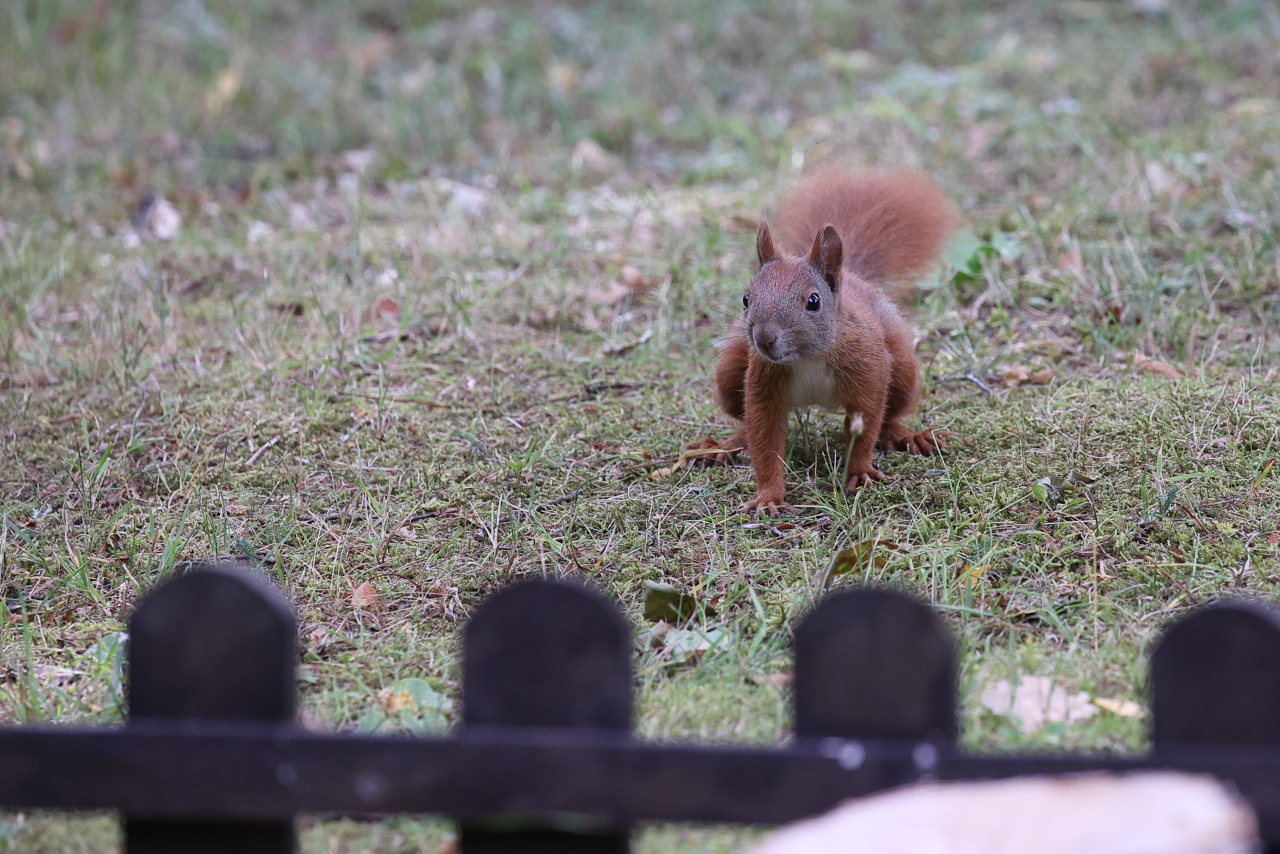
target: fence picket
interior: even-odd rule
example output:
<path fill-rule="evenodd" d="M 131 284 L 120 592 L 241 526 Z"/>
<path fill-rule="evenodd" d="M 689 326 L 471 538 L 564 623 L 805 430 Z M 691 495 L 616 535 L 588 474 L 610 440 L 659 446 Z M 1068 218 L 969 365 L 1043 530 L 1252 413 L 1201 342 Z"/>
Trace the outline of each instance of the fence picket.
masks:
<path fill-rule="evenodd" d="M 471 618 L 464 635 L 463 728 L 491 726 L 553 727 L 630 731 L 632 726 L 631 639 L 629 625 L 611 602 L 581 585 L 560 581 L 528 581 L 506 588 L 487 599 Z M 460 834 L 462 854 L 624 854 L 629 851 L 629 831 L 624 827 L 601 826 L 596 820 L 575 829 L 536 827 L 497 830 L 490 826 L 462 825 Z M 512 803 L 511 812 L 518 815 L 521 804 Z M 556 786 L 556 780 L 548 777 L 544 785 Z"/>
<path fill-rule="evenodd" d="M 160 718 L 280 721 L 293 721 L 295 710 L 296 627 L 291 607 L 266 582 L 245 571 L 205 565 L 165 582 L 143 599 L 130 621 L 127 698 L 129 723 Z M 297 848 L 293 822 L 233 822 L 153 820 L 145 816 L 125 816 L 125 852 L 131 854 L 287 854 Z"/>
<path fill-rule="evenodd" d="M 854 770 L 863 764 L 865 752 L 861 739 L 921 739 L 910 763 L 880 764 L 869 771 L 880 788 L 903 785 L 935 773 L 939 757 L 935 742 L 954 742 L 957 731 L 953 641 L 948 630 L 926 604 L 897 591 L 871 588 L 840 592 L 826 598 L 797 627 L 794 640 L 795 732 L 799 738 L 825 738 L 826 753 L 844 769 Z"/>
<path fill-rule="evenodd" d="M 1174 745 L 1212 745 L 1256 748 L 1280 747 L 1280 613 L 1270 606 L 1257 603 L 1235 602 L 1212 605 L 1193 612 L 1168 629 L 1154 651 L 1151 664 L 1151 701 L 1153 753 L 1159 755 L 1161 748 Z M 1270 799 L 1261 796 L 1264 791 L 1274 791 L 1276 781 L 1272 778 L 1251 783 L 1243 779 L 1236 784 L 1254 802 L 1263 838 L 1280 839 L 1280 813 L 1258 808 Z"/>

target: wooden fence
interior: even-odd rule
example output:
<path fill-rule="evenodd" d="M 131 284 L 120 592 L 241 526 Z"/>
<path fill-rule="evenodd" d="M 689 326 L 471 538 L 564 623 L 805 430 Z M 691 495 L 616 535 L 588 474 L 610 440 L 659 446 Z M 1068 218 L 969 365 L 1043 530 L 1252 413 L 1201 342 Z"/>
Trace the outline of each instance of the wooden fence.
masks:
<path fill-rule="evenodd" d="M 1090 770 L 1177 769 L 1208 772 L 1231 781 L 1252 804 L 1271 850 L 1280 852 L 1280 618 L 1265 605 L 1238 603 L 1202 608 L 1169 628 L 1153 655 L 1151 674 L 1152 749 L 1142 757 L 1071 755 L 976 755 L 957 748 L 955 645 L 946 627 L 926 605 L 897 592 L 869 589 L 829 595 L 794 633 L 794 740 L 783 748 L 709 747 L 646 743 L 632 738 L 632 639 L 628 624 L 611 602 L 577 584 L 549 581 L 518 583 L 480 605 L 465 631 L 462 726 L 448 739 L 314 734 L 295 725 L 297 639 L 293 612 L 277 592 L 251 573 L 207 566 L 170 580 L 144 599 L 129 623 L 127 724 L 104 728 L 0 727 L 0 808 L 114 809 L 123 816 L 127 854 L 294 851 L 294 816 L 303 813 L 375 816 L 393 813 L 436 813 L 459 820 L 463 854 L 490 852 L 627 852 L 631 824 L 648 820 L 777 824 L 820 813 L 842 800 L 923 779 L 975 779 Z"/>

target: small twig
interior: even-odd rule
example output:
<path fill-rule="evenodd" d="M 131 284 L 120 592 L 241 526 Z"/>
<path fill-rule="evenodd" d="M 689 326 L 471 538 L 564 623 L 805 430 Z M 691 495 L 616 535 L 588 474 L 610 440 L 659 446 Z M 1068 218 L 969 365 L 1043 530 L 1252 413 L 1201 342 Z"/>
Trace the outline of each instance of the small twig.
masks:
<path fill-rule="evenodd" d="M 965 375 L 959 376 L 944 377 L 939 380 L 941 382 L 948 382 L 969 381 L 975 384 L 983 391 L 989 394 L 994 394 L 994 390 L 972 373 L 966 373 Z"/>
<path fill-rule="evenodd" d="M 459 515 L 457 508 L 445 508 L 440 510 L 425 512 L 413 515 L 402 521 L 401 525 L 409 524 L 428 519 Z"/>
<path fill-rule="evenodd" d="M 995 392 L 980 379 L 971 373 L 967 373 L 964 378 L 969 380 L 975 384 L 986 393 L 994 395 Z"/>
<path fill-rule="evenodd" d="M 680 452 L 671 466 L 652 472 L 650 476 L 656 479 L 675 474 L 686 469 L 691 462 L 706 457 L 713 457 L 721 455 L 732 455 L 744 451 L 745 447 L 722 447 L 687 449 Z M 672 455 L 665 455 L 646 462 L 625 467 L 622 471 L 626 473 L 642 468 L 660 464 L 672 459 Z"/>
<path fill-rule="evenodd" d="M 321 522 L 325 523 L 349 519 L 353 521 L 361 521 L 370 518 L 369 514 L 331 513 L 322 515 L 312 514 L 300 514 L 296 517 L 299 521 L 308 522 Z"/>
<path fill-rule="evenodd" d="M 609 391 L 620 392 L 634 391 L 641 387 L 638 383 L 616 382 L 608 383 L 583 384 L 581 392 L 549 398 L 538 403 L 574 402 L 585 399 L 594 399 Z"/>
<path fill-rule="evenodd" d="M 281 441 L 285 434 L 278 434 L 268 442 L 259 447 L 244 464 L 247 467 L 252 465 L 269 449 Z"/>
<path fill-rule="evenodd" d="M 381 402 L 402 403 L 413 404 L 432 408 L 449 409 L 450 405 L 420 398 L 401 397 L 391 396 L 383 396 L 367 393 L 362 393 L 348 392 L 347 396 L 354 397 Z"/>
<path fill-rule="evenodd" d="M 300 514 L 295 518 L 304 522 L 326 523 L 338 521 L 378 521 L 384 518 L 373 514 L 337 512 L 326 514 Z M 560 504 L 568 503 L 576 499 L 582 494 L 584 490 L 576 490 L 569 493 L 539 504 L 528 510 L 523 510 L 501 516 L 495 521 L 495 526 L 505 524 L 520 516 L 532 514 Z M 397 527 L 429 519 L 458 516 L 460 511 L 452 506 L 443 509 L 414 514 L 400 521 Z M 477 521 L 476 524 L 483 528 L 485 523 Z"/>
<path fill-rule="evenodd" d="M 370 581 L 381 578 L 398 578 L 409 582 L 420 591 L 425 591 L 427 595 L 447 596 L 448 591 L 442 589 L 438 592 L 433 593 L 433 588 L 437 587 L 436 583 L 429 579 L 423 579 L 407 573 L 392 571 L 370 574 L 366 579 Z"/>
<path fill-rule="evenodd" d="M 624 474 L 628 474 L 635 471 L 652 468 L 665 465 L 677 459 L 677 454 L 663 454 L 650 459 L 634 463 L 620 467 L 620 471 Z"/>
<path fill-rule="evenodd" d="M 568 503 L 576 499 L 582 494 L 583 490 L 579 489 L 540 504 L 536 505 L 531 509 L 526 511 L 520 510 L 514 513 L 501 516 L 495 521 L 495 526 L 505 524 L 519 516 L 532 514 L 560 504 Z"/>
<path fill-rule="evenodd" d="M 314 514 L 300 514 L 296 517 L 299 521 L 327 523 L 337 521 L 375 521 L 383 519 L 383 517 L 365 513 L 353 513 L 340 512 L 320 515 Z M 402 520 L 397 527 L 428 519 L 449 516 L 456 516 L 459 511 L 455 508 L 444 508 L 444 509 L 416 514 Z"/>

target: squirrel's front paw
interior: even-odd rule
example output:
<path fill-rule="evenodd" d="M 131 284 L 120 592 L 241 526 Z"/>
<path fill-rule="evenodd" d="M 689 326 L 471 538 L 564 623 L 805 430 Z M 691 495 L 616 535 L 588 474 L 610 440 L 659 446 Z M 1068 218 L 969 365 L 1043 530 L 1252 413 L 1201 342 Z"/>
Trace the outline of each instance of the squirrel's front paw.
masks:
<path fill-rule="evenodd" d="M 795 508 L 784 501 L 782 494 L 775 495 L 760 493 L 743 505 L 740 510 L 750 516 L 761 518 L 765 517 L 776 518 L 783 514 L 794 512 Z"/>
<path fill-rule="evenodd" d="M 882 480 L 885 476 L 882 472 L 870 465 L 859 471 L 850 471 L 846 485 L 846 490 L 853 491 L 864 486 L 870 486 L 876 481 Z"/>
<path fill-rule="evenodd" d="M 740 448 L 726 446 L 708 437 L 700 441 L 687 444 L 685 450 L 686 467 L 708 467 L 714 465 L 729 465 Z"/>

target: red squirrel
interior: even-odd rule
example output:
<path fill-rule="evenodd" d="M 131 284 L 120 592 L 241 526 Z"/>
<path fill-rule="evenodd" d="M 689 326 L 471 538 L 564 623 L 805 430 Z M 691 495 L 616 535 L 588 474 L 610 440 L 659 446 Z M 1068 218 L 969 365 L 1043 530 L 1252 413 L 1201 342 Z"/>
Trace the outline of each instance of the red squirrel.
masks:
<path fill-rule="evenodd" d="M 715 398 L 722 410 L 743 424 L 721 443 L 708 438 L 686 448 L 718 452 L 698 456 L 694 462 L 727 464 L 737 450 L 749 452 L 758 492 L 741 510 L 772 516 L 794 509 L 785 503 L 783 455 L 789 410 L 814 404 L 845 413 L 846 448 L 851 437 L 846 488 L 852 490 L 884 478 L 873 464 L 873 448 L 932 455 L 946 446 L 932 428 L 914 433 L 902 423 L 918 402 L 920 383 L 912 333 L 896 305 L 880 288 L 906 285 L 937 261 L 942 244 L 960 222 L 954 207 L 930 178 L 911 172 L 876 172 L 854 175 L 832 166 L 814 172 L 783 198 L 773 219 L 778 240 L 762 220 L 755 237 L 759 268 L 743 298 L 743 313 L 734 322 L 715 370 Z"/>

